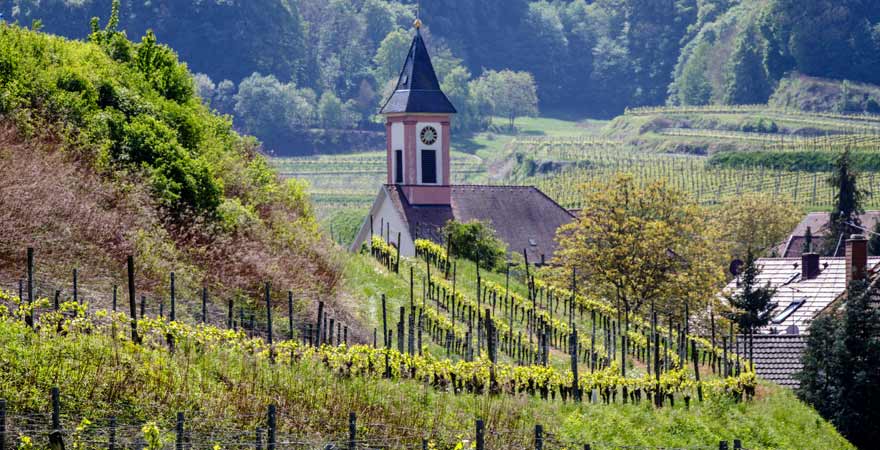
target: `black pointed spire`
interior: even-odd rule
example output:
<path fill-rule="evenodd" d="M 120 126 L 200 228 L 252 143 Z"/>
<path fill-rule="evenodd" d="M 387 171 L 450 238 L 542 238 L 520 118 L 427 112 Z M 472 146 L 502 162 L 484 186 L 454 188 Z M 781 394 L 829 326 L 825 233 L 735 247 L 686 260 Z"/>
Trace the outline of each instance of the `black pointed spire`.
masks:
<path fill-rule="evenodd" d="M 457 112 L 455 108 L 442 91 L 428 52 L 420 33 L 417 21 L 416 32 L 394 92 L 382 108 L 380 114 L 401 113 L 436 113 L 453 114 Z"/>

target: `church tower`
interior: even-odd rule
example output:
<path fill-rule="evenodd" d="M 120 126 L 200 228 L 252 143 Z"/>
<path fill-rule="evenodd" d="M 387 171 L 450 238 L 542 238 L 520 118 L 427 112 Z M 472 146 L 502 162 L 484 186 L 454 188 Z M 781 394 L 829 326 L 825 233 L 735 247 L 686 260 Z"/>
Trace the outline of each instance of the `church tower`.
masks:
<path fill-rule="evenodd" d="M 418 19 L 415 23 L 416 32 L 394 91 L 379 113 L 386 117 L 387 184 L 398 186 L 411 205 L 451 205 L 450 170 L 450 118 L 457 111 L 442 91 L 420 32 L 421 23 Z"/>

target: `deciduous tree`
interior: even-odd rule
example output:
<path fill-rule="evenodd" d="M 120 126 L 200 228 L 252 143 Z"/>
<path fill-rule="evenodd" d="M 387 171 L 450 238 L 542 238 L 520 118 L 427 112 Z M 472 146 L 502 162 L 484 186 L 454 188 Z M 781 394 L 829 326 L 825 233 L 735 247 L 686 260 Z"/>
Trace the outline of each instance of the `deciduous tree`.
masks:
<path fill-rule="evenodd" d="M 475 83 L 477 95 L 481 95 L 489 100 L 494 114 L 508 119 L 511 130 L 515 129 L 515 119 L 524 116 L 536 116 L 538 112 L 538 101 L 536 84 L 531 74 L 527 72 L 516 72 L 508 70 L 498 71 L 488 70 Z"/>
<path fill-rule="evenodd" d="M 780 198 L 760 193 L 747 193 L 729 199 L 712 212 L 713 225 L 721 234 L 720 244 L 728 249 L 728 254 L 734 258 L 743 258 L 749 250 L 759 255 L 768 254 L 771 248 L 783 242 L 800 220 L 803 213 L 791 203 Z"/>
<path fill-rule="evenodd" d="M 583 209 L 579 219 L 561 228 L 557 233 L 558 247 L 553 263 L 561 268 L 553 271 L 561 283 L 569 284 L 572 270 L 576 271 L 579 284 L 610 300 L 618 301 L 628 311 L 637 313 L 644 304 L 654 302 L 662 308 L 673 310 L 683 309 L 683 303 L 687 300 L 692 307 L 711 300 L 723 278 L 723 271 L 717 261 L 717 240 L 706 213 L 683 193 L 658 182 L 641 187 L 630 174 L 618 174 L 608 181 L 595 182 L 585 187 Z"/>

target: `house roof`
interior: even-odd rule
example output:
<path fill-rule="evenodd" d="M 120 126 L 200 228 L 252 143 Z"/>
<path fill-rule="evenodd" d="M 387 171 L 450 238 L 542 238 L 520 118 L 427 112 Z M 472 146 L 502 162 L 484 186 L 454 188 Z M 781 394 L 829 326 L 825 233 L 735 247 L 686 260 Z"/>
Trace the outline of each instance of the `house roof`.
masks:
<path fill-rule="evenodd" d="M 434 113 L 453 114 L 457 112 L 455 108 L 442 91 L 428 52 L 418 28 L 417 28 L 394 92 L 380 110 L 380 114 L 407 113 Z"/>
<path fill-rule="evenodd" d="M 827 231 L 830 218 L 830 213 L 826 212 L 813 212 L 807 214 L 804 218 L 793 230 L 788 240 L 777 249 L 778 254 L 783 257 L 800 257 L 802 253 L 805 239 L 806 230 L 809 226 L 812 236 L 812 249 L 820 248 L 823 244 L 824 238 L 821 236 Z M 867 211 L 863 214 L 859 216 L 860 223 L 865 227 L 871 229 L 880 219 L 880 211 Z"/>
<path fill-rule="evenodd" d="M 761 270 L 758 279 L 759 285 L 768 284 L 776 290 L 773 300 L 777 305 L 771 312 L 771 317 L 780 317 L 779 321 L 772 321 L 762 332 L 767 333 L 801 334 L 805 332 L 811 320 L 846 290 L 846 257 L 822 257 L 820 261 L 820 274 L 814 278 L 805 280 L 801 279 L 801 258 L 761 258 L 756 261 Z M 880 263 L 880 257 L 868 257 L 868 271 L 875 271 Z M 724 290 L 730 293 L 738 291 L 737 280 L 732 280 Z M 779 316 L 789 307 L 794 309 L 783 319 Z"/>
<path fill-rule="evenodd" d="M 477 220 L 489 223 L 496 231 L 499 238 L 508 244 L 508 251 L 519 253 L 525 248 L 530 262 L 540 262 L 542 255 L 549 261 L 556 248 L 555 236 L 558 228 L 574 220 L 574 216 L 535 187 L 521 186 L 451 185 L 451 205 L 434 205 L 426 206 L 410 204 L 402 191 L 394 185 L 386 185 L 387 191 L 397 210 L 401 211 L 413 239 L 428 239 L 441 243 L 440 230 L 450 218 L 462 222 Z"/>
<path fill-rule="evenodd" d="M 796 378 L 796 374 L 802 370 L 803 366 L 801 358 L 806 345 L 806 337 L 802 335 L 754 335 L 754 350 L 753 354 L 756 374 L 763 379 L 776 383 L 784 387 L 793 388 L 799 387 L 800 383 Z M 744 344 L 737 350 L 741 356 L 746 356 Z M 745 342 L 744 338 L 740 335 L 739 342 Z"/>

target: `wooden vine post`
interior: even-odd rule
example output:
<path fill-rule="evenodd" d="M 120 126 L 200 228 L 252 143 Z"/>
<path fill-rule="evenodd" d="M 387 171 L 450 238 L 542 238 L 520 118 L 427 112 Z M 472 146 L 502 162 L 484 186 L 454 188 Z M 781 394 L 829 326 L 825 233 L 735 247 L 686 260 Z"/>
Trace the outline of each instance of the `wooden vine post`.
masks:
<path fill-rule="evenodd" d="M 128 285 L 130 309 L 131 329 L 131 338 L 134 343 L 139 344 L 140 342 L 137 330 L 136 301 L 136 297 L 134 275 L 134 261 L 133 256 L 129 255 L 127 258 L 127 265 Z"/>

